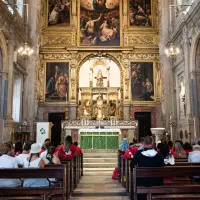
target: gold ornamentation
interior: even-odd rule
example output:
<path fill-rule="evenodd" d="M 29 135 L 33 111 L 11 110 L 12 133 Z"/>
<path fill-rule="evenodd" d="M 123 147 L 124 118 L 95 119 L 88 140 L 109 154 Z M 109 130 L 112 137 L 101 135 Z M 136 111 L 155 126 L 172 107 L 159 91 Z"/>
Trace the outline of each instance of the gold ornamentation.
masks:
<path fill-rule="evenodd" d="M 71 43 L 71 35 L 60 36 L 59 34 L 58 36 L 52 35 L 48 36 L 50 35 L 46 36 L 45 36 L 43 41 L 43 45 L 51 45 L 49 44 L 53 45 L 60 44 L 67 45 L 65 44 L 70 45 Z"/>
<path fill-rule="evenodd" d="M 45 54 L 44 53 L 43 58 L 46 60 L 70 60 L 71 58 L 71 54 L 47 54 L 49 53 Z"/>
<path fill-rule="evenodd" d="M 140 44 L 141 46 L 141 44 L 150 45 L 157 45 L 158 43 L 158 41 L 157 36 L 153 35 L 145 35 L 147 36 L 141 35 L 134 35 L 133 33 L 129 33 L 128 37 L 128 41 L 129 45 L 136 45 Z"/>

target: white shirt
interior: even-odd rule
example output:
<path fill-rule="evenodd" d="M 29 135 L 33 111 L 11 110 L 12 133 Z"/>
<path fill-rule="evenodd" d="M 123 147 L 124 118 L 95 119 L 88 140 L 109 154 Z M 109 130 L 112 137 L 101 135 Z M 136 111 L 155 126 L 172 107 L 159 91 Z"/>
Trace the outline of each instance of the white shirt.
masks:
<path fill-rule="evenodd" d="M 18 165 L 14 157 L 12 157 L 7 155 L 4 155 L 0 156 L 0 168 L 18 168 Z M 20 185 L 21 185 L 21 181 L 18 179 L 0 179 L 0 187 L 16 187 Z"/>
<path fill-rule="evenodd" d="M 18 165 L 23 165 L 25 158 L 26 160 L 29 155 L 30 154 L 28 154 L 21 154 L 17 156 L 16 155 L 15 159 Z"/>
<path fill-rule="evenodd" d="M 46 150 L 40 154 L 40 158 L 44 159 L 45 157 L 46 159 L 47 154 L 47 150 Z"/>

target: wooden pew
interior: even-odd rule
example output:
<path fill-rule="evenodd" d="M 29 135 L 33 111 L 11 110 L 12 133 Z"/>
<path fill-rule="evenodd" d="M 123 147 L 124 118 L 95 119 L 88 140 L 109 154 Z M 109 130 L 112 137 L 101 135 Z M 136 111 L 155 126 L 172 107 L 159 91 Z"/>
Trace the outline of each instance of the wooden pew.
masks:
<path fill-rule="evenodd" d="M 3 199 L 12 200 L 10 199 L 27 200 L 25 199 L 30 200 L 30 199 L 34 200 L 38 199 L 48 200 L 51 194 L 56 195 L 62 195 L 62 199 L 65 200 L 67 199 L 67 179 L 66 181 L 67 173 L 67 166 L 62 166 L 55 168 L 50 167 L 46 168 L 32 168 L 4 169 L 0 169 L 0 178 L 2 179 L 6 179 L 37 178 L 50 178 L 63 179 L 63 183 L 59 186 L 53 187 L 52 186 L 46 187 L 31 187 L 27 188 L 25 187 L 7 188 L 0 188 L 0 200 Z M 41 197 L 39 196 L 37 195 L 41 195 Z"/>
<path fill-rule="evenodd" d="M 124 187 L 125 187 L 125 183 L 124 179 L 125 175 L 125 159 L 122 155 L 121 158 L 121 168 L 120 172 L 121 176 L 120 174 L 122 185 Z"/>
<path fill-rule="evenodd" d="M 175 166 L 200 166 L 200 162 L 177 162 L 176 161 Z"/>
<path fill-rule="evenodd" d="M 186 184 L 178 184 L 180 185 L 174 184 L 167 184 L 160 186 L 145 187 L 143 186 L 137 186 L 137 178 L 159 177 L 163 178 L 166 177 L 171 177 L 200 176 L 200 166 L 166 166 L 166 167 L 144 168 L 137 168 L 137 166 L 134 170 L 134 200 L 137 200 L 137 194 L 147 194 L 147 200 L 158 199 L 158 195 L 160 200 L 161 199 L 169 199 L 173 197 L 175 199 L 183 199 L 185 194 L 187 194 L 188 199 L 199 198 L 200 198 L 200 184 L 192 184 L 194 183 Z M 192 194 L 197 193 L 194 195 Z"/>
<path fill-rule="evenodd" d="M 175 158 L 175 163 L 178 162 L 188 162 L 188 158 Z"/>
<path fill-rule="evenodd" d="M 125 159 L 125 172 L 126 182 L 125 186 L 127 186 L 125 188 L 127 193 L 129 193 L 129 184 L 131 180 L 128 179 L 130 179 L 129 175 L 130 171 L 129 169 L 130 167 L 130 163 L 132 159 Z"/>

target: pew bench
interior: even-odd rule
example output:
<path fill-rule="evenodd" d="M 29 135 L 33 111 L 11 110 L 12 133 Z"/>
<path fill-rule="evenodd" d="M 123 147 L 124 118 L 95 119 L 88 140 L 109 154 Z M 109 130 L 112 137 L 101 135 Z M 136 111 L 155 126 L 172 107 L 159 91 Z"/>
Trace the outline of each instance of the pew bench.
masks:
<path fill-rule="evenodd" d="M 37 200 L 48 200 L 51 195 L 61 195 L 63 200 L 67 199 L 67 183 L 66 179 L 67 175 L 67 170 L 66 166 L 62 166 L 55 168 L 56 167 L 41 168 L 29 168 L 7 169 L 0 169 L 0 178 L 5 179 L 9 179 L 40 178 L 51 178 L 62 179 L 63 183 L 58 186 L 54 187 L 53 186 L 45 187 L 26 187 L 4 188 L 0 188 L 0 200 L 3 199 L 11 200 L 12 199 L 17 199 L 28 200 L 32 199 Z"/>
<path fill-rule="evenodd" d="M 160 186 L 154 186 L 150 187 L 138 186 L 137 183 L 137 179 L 140 178 L 161 177 L 159 178 L 174 177 L 185 177 L 200 176 L 200 166 L 165 166 L 165 167 L 143 168 L 137 168 L 137 166 L 134 170 L 134 200 L 137 200 L 137 194 L 147 194 L 147 200 L 158 199 L 169 199 L 173 196 L 173 199 L 184 199 L 181 197 L 183 197 L 187 194 L 188 199 L 199 198 L 200 200 L 200 184 L 192 183 L 192 182 L 188 184 L 167 184 Z"/>

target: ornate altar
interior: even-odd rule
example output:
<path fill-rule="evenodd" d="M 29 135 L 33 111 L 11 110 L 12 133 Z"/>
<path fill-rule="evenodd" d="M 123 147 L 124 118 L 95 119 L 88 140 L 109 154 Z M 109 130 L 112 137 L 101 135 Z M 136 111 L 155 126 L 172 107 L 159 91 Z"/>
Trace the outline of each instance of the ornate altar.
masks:
<path fill-rule="evenodd" d="M 119 97 L 120 93 L 120 87 L 110 87 L 110 66 L 106 65 L 105 61 L 101 60 L 101 61 L 97 60 L 97 62 L 95 59 L 95 62 L 91 64 L 89 75 L 89 81 L 88 79 L 89 85 L 91 87 L 81 87 L 79 88 L 80 92 L 80 104 L 79 108 L 80 118 L 83 119 L 104 120 L 102 119 L 118 119 L 119 117 L 120 101 Z"/>

